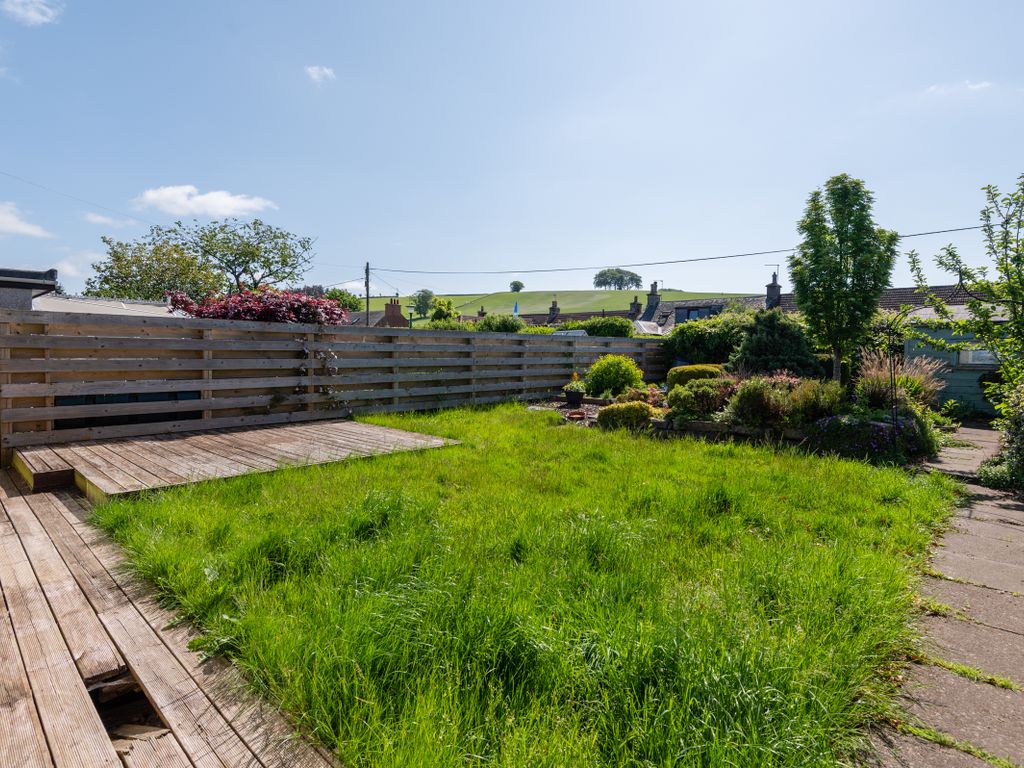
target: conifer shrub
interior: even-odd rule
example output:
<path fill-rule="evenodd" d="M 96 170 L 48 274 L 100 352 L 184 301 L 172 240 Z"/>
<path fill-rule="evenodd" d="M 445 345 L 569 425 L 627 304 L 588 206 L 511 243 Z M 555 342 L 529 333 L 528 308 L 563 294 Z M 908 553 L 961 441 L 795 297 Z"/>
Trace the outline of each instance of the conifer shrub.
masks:
<path fill-rule="evenodd" d="M 729 369 L 750 374 L 770 373 L 784 369 L 799 376 L 817 377 L 820 373 L 821 367 L 810 346 L 807 333 L 801 322 L 777 309 L 757 313 L 749 331 L 729 361 Z"/>
<path fill-rule="evenodd" d="M 591 396 L 609 396 L 614 397 L 632 387 L 643 387 L 643 374 L 636 362 L 628 356 L 608 354 L 603 356 L 596 361 L 587 372 L 585 378 L 587 393 Z"/>

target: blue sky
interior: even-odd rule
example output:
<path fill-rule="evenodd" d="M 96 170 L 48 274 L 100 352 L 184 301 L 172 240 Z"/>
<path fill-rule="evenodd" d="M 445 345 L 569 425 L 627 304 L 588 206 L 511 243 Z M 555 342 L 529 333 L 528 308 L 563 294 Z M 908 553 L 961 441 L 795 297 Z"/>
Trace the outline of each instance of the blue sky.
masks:
<path fill-rule="evenodd" d="M 789 247 L 808 192 L 837 172 L 863 177 L 875 193 L 878 224 L 906 232 L 975 225 L 985 183 L 1008 187 L 1024 168 L 1024 80 L 1019 49 L 1024 7 L 1021 3 L 917 2 L 516 2 L 343 2 L 0 0 L 0 170 L 118 211 L 114 213 L 0 175 L 0 265 L 59 269 L 67 287 L 78 290 L 103 248 L 99 236 L 136 237 L 152 224 L 229 214 L 254 215 L 317 240 L 311 282 L 336 283 L 360 276 L 362 264 L 405 269 L 519 269 L 651 261 Z M 638 268 L 645 280 L 691 290 L 761 291 L 776 258 L 756 257 L 723 262 Z M 380 289 L 482 292 L 504 289 L 512 276 L 420 276 L 382 273 L 373 280 Z M 591 272 L 521 276 L 529 289 L 588 288 Z M 980 237 L 971 233 L 912 240 L 926 254 L 953 240 L 972 261 L 980 262 Z M 909 282 L 904 262 L 893 280 Z"/>

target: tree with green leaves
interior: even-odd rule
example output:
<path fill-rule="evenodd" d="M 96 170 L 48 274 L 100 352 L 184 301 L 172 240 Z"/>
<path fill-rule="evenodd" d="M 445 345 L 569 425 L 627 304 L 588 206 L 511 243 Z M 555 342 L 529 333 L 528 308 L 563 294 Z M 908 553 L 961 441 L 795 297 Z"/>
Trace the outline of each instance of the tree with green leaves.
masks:
<path fill-rule="evenodd" d="M 936 264 L 945 272 L 956 277 L 958 285 L 967 293 L 966 317 L 955 313 L 928 287 L 921 260 L 915 250 L 908 254 L 917 285 L 936 312 L 936 324 L 952 329 L 953 339 L 948 341 L 924 333 L 920 323 L 910 332 L 929 345 L 943 350 L 984 349 L 994 354 L 999 366 L 999 380 L 990 384 L 987 393 L 993 401 L 1000 418 L 995 422 L 1001 433 L 1001 449 L 997 457 L 982 464 L 978 474 L 986 485 L 1018 489 L 1024 486 L 1024 174 L 1020 174 L 1012 192 L 1003 195 L 994 185 L 984 187 L 986 204 L 980 213 L 986 251 L 992 265 L 973 267 L 965 263 L 954 245 L 946 245 L 935 258 Z"/>
<path fill-rule="evenodd" d="M 525 286 L 523 282 L 518 280 L 515 280 L 510 283 L 510 291 L 516 293 L 521 292 Z"/>
<path fill-rule="evenodd" d="M 908 254 L 917 285 L 936 312 L 939 321 L 952 329 L 954 336 L 962 340 L 946 343 L 928 336 L 927 343 L 947 346 L 953 349 L 985 349 L 991 351 L 998 361 L 1003 381 L 999 389 L 1005 394 L 1024 382 L 1024 174 L 1020 174 L 1014 191 L 1004 195 L 994 186 L 984 187 L 986 203 L 981 215 L 986 254 L 992 262 L 993 273 L 988 266 L 972 267 L 965 263 L 954 245 L 943 247 L 935 259 L 937 267 L 954 276 L 968 295 L 966 317 L 957 316 L 928 287 L 919 255 L 913 250 Z"/>
<path fill-rule="evenodd" d="M 430 318 L 433 321 L 440 321 L 445 320 L 458 319 L 459 313 L 454 304 L 453 300 L 438 297 L 434 297 L 431 305 Z"/>
<path fill-rule="evenodd" d="M 335 301 L 342 307 L 350 311 L 355 312 L 363 311 L 365 301 L 350 291 L 337 287 L 333 287 L 324 291 L 323 297 Z"/>
<path fill-rule="evenodd" d="M 210 263 L 228 278 L 230 291 L 239 292 L 246 288 L 253 289 L 296 282 L 307 271 L 312 259 L 312 238 L 299 236 L 258 219 L 243 221 L 233 218 L 204 224 L 196 222 L 188 226 L 179 221 L 170 227 L 153 226 L 148 239 L 151 244 L 162 243 L 172 245 L 192 255 L 203 263 Z"/>
<path fill-rule="evenodd" d="M 594 288 L 622 290 L 642 288 L 642 279 L 640 275 L 631 271 L 619 268 L 608 268 L 600 271 L 596 274 L 593 280 Z"/>
<path fill-rule="evenodd" d="M 413 311 L 421 317 L 426 317 L 431 311 L 435 297 L 435 295 L 431 290 L 423 288 L 417 291 L 412 295 L 412 303 Z"/>
<path fill-rule="evenodd" d="M 210 262 L 176 245 L 159 240 L 126 242 L 103 237 L 107 250 L 106 258 L 91 265 L 95 274 L 86 281 L 85 295 L 110 298 L 161 301 L 168 292 L 181 292 L 198 301 L 209 295 L 222 293 L 227 287 L 225 276 Z"/>
<path fill-rule="evenodd" d="M 828 179 L 824 188 L 812 191 L 798 229 L 804 239 L 789 259 L 790 274 L 794 287 L 796 305 L 803 315 L 813 336 L 832 353 L 833 379 L 840 382 L 842 359 L 859 345 L 867 334 L 882 293 L 888 287 L 895 260 L 899 237 L 897 233 L 876 227 L 872 215 L 873 195 L 860 180 L 841 174 Z"/>

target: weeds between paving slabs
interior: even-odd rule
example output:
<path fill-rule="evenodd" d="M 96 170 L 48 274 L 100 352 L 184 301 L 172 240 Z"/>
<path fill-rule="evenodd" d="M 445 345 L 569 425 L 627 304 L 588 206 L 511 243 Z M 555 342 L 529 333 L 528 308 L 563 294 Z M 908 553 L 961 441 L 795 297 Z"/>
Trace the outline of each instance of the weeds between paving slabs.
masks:
<path fill-rule="evenodd" d="M 896 692 L 892 665 L 910 646 L 913 582 L 931 535 L 949 513 L 955 486 L 945 478 L 752 446 L 703 443 L 561 427 L 558 415 L 511 406 L 372 418 L 373 422 L 459 439 L 460 446 L 201 484 L 100 507 L 95 519 L 124 545 L 135 568 L 207 632 L 202 648 L 235 659 L 256 685 L 353 766 L 796 766 L 845 764 L 862 741 L 863 728 L 887 710 Z"/>

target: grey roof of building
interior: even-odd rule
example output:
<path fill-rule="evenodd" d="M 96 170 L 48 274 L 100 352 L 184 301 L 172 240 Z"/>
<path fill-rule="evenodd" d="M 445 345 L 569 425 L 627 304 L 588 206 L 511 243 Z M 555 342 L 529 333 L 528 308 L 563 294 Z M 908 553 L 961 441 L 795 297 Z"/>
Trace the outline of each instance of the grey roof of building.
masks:
<path fill-rule="evenodd" d="M 163 302 L 157 302 L 115 299 L 95 297 L 60 295 L 51 293 L 33 298 L 32 309 L 38 311 L 95 314 L 167 316 L 172 314 L 169 305 Z"/>
<path fill-rule="evenodd" d="M 363 312 L 350 312 L 346 325 L 355 326 L 366 325 L 366 318 L 367 314 L 364 310 Z M 374 327 L 384 318 L 385 314 L 384 310 L 374 310 L 369 313 L 369 326 Z"/>
<path fill-rule="evenodd" d="M 57 282 L 57 271 L 53 269 L 45 271 L 0 268 L 0 288 L 7 288 L 31 290 L 34 297 L 40 296 L 55 290 Z"/>
<path fill-rule="evenodd" d="M 883 310 L 897 310 L 904 306 L 920 307 L 926 305 L 926 297 L 915 287 L 887 288 L 879 301 L 879 308 Z M 969 296 L 960 285 L 933 286 L 931 290 L 936 296 L 949 305 L 961 305 L 966 304 Z M 780 299 L 780 308 L 787 312 L 795 312 L 797 309 L 793 293 L 783 293 Z"/>

